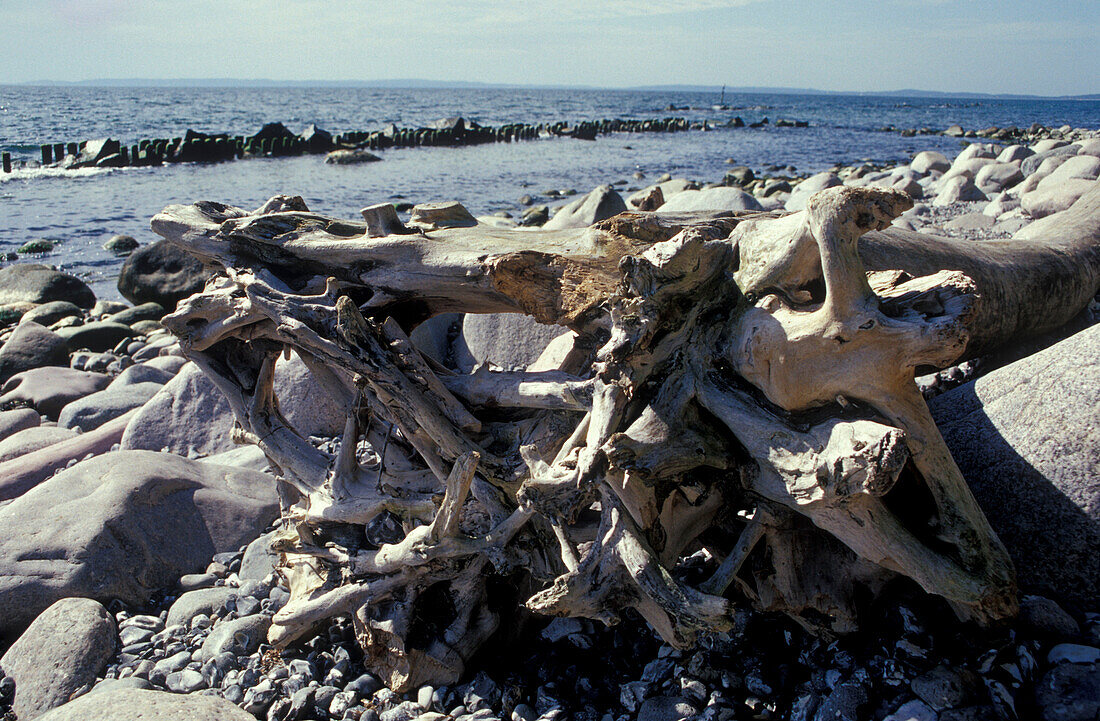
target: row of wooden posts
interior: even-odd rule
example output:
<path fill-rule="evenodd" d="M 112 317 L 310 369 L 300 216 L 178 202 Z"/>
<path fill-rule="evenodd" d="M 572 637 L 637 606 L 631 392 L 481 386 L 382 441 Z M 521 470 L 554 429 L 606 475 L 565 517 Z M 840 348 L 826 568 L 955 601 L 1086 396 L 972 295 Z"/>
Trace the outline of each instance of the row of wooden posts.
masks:
<path fill-rule="evenodd" d="M 586 121 L 573 125 L 563 122 L 533 125 L 520 123 L 486 127 L 461 124 L 440 128 L 392 128 L 388 131 L 354 131 L 331 136 L 286 136 L 278 137 L 214 136 L 144 139 L 130 146 L 120 145 L 118 153 L 96 164 L 100 167 L 159 165 L 166 162 L 215 162 L 251 156 L 288 156 L 327 152 L 334 149 L 358 147 L 379 150 L 394 147 L 443 146 L 447 147 L 537 139 L 541 136 L 565 136 L 593 140 L 597 135 L 618 132 L 676 132 L 691 129 L 691 124 L 684 117 L 640 120 L 608 119 L 597 121 Z M 67 154 L 79 157 L 85 148 L 86 142 L 53 143 L 41 145 L 41 163 L 47 165 L 63 160 Z M 12 172 L 12 159 L 9 152 L 3 152 L 2 157 L 4 173 Z"/>

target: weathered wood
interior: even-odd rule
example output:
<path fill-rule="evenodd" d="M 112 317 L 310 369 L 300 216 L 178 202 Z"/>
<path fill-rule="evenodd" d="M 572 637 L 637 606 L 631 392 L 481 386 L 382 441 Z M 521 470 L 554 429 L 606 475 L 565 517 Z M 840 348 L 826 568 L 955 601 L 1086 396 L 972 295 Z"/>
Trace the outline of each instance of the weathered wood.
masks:
<path fill-rule="evenodd" d="M 369 664 L 396 688 L 455 681 L 472 653 L 500 623 L 487 595 L 520 585 L 487 585 L 487 574 L 523 577 L 534 591 L 525 605 L 542 613 L 586 616 L 612 623 L 633 607 L 670 643 L 688 646 L 700 630 L 727 628 L 738 599 L 845 632 L 859 624 L 858 588 L 874 591 L 899 574 L 948 600 L 959 614 L 985 623 L 1015 613 L 1013 567 L 947 451 L 913 382 L 918 370 L 943 367 L 1069 320 L 1100 290 L 1100 188 L 1081 198 L 1047 241 L 972 243 L 901 232 L 888 226 L 911 202 L 897 191 L 841 187 L 815 194 L 801 213 L 667 216 L 628 212 L 581 231 L 510 231 L 465 224 L 407 232 L 368 213 L 372 226 L 309 214 L 300 198 L 276 197 L 255 213 L 212 203 L 169 207 L 152 222 L 156 231 L 225 273 L 163 320 L 228 397 L 245 438 L 263 447 L 288 490 L 282 571 L 290 582 L 291 602 L 275 617 L 270 640 L 284 645 L 332 615 L 351 613 Z M 568 371 L 451 373 L 421 356 L 405 334 L 417 321 L 448 311 L 521 312 L 578 332 Z M 283 348 L 294 348 L 349 417 L 337 452 L 324 454 L 284 421 L 270 383 L 274 358 Z M 672 574 L 683 555 L 704 548 L 715 562 L 707 581 L 694 588 Z M 404 539 L 376 547 L 365 541 L 362 526 L 384 512 L 404 523 Z"/>

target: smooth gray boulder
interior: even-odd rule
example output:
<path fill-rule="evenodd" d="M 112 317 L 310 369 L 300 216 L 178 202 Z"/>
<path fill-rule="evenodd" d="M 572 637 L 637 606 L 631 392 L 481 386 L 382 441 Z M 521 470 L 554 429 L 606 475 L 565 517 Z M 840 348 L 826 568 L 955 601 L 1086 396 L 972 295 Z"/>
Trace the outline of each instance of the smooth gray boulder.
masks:
<path fill-rule="evenodd" d="M 910 164 L 910 168 L 915 172 L 923 175 L 933 171 L 943 173 L 950 169 L 951 163 L 944 155 L 936 151 L 921 151 L 915 155 Z"/>
<path fill-rule="evenodd" d="M 243 555 L 240 568 L 236 575 L 242 580 L 262 580 L 271 574 L 279 561 L 280 554 L 270 549 L 270 541 L 277 535 L 278 531 L 272 531 L 249 543 Z"/>
<path fill-rule="evenodd" d="M 576 228 L 584 228 L 623 212 L 628 209 L 622 197 L 608 185 L 601 185 L 583 196 L 561 207 L 553 217 L 542 226 L 545 230 Z"/>
<path fill-rule="evenodd" d="M 127 368 L 112 380 L 106 390 L 113 390 L 145 383 L 165 384 L 174 378 L 175 373 L 158 367 L 150 362 L 136 364 Z M 180 358 L 180 367 L 187 360 Z"/>
<path fill-rule="evenodd" d="M 80 398 L 103 389 L 110 383 L 110 377 L 102 374 L 57 367 L 44 367 L 21 372 L 11 377 L 0 389 L 0 406 L 7 404 L 20 404 L 29 406 L 42 415 L 55 420 L 66 405 Z"/>
<path fill-rule="evenodd" d="M 20 320 L 21 323 L 34 322 L 44 326 L 49 326 L 58 321 L 70 317 L 83 317 L 83 310 L 69 301 L 58 300 L 42 304 L 24 314 Z"/>
<path fill-rule="evenodd" d="M 148 302 L 122 310 L 107 317 L 105 320 L 130 326 L 139 321 L 148 320 L 159 321 L 166 313 L 165 308 L 159 304 L 154 302 Z"/>
<path fill-rule="evenodd" d="M 103 352 L 112 350 L 121 342 L 134 336 L 134 332 L 129 326 L 111 321 L 95 321 L 81 325 L 58 329 L 57 334 L 67 342 L 69 348 L 76 350 L 84 349 L 96 352 Z"/>
<path fill-rule="evenodd" d="M 199 651 L 197 660 L 204 662 L 225 652 L 230 652 L 237 656 L 246 656 L 256 651 L 261 643 L 265 642 L 268 630 L 271 624 L 271 617 L 265 614 L 255 614 L 232 620 L 223 621 L 215 626 L 205 640 Z"/>
<path fill-rule="evenodd" d="M 41 721 L 182 721 L 255 721 L 256 717 L 223 698 L 216 696 L 192 694 L 176 694 L 167 692 L 126 688 L 120 689 L 116 688 L 83 696 L 40 717 Z"/>
<path fill-rule="evenodd" d="M 0 349 L 0 385 L 16 374 L 28 370 L 45 366 L 67 367 L 69 363 L 69 346 L 62 337 L 35 322 L 22 321 L 14 330 L 9 338 Z"/>
<path fill-rule="evenodd" d="M 74 276 L 61 272 L 42 264 L 15 264 L 0 269 L 0 305 L 21 302 L 29 302 L 40 304 L 56 301 L 68 301 L 82 308 L 91 308 L 96 302 L 95 295 L 88 285 Z"/>
<path fill-rule="evenodd" d="M 1014 560 L 1021 587 L 1057 599 L 1091 604 L 1100 594 L 1100 568 L 1096 555 L 1100 542 L 1100 325 L 1096 325 L 1040 352 L 999 369 L 933 399 L 929 406 L 947 445 L 991 523 Z"/>
<path fill-rule="evenodd" d="M 109 387 L 101 391 L 87 395 L 66 405 L 58 415 L 58 425 L 63 428 L 78 428 L 85 432 L 96 429 L 105 423 L 143 405 L 162 389 L 162 384 L 154 382 L 144 382 L 114 387 Z"/>
<path fill-rule="evenodd" d="M 763 209 L 761 205 L 757 199 L 739 188 L 731 187 L 716 187 L 700 190 L 686 190 L 671 196 L 658 208 L 657 212 L 700 211 L 758 211 Z"/>
<path fill-rule="evenodd" d="M 477 365 L 488 362 L 507 370 L 521 369 L 535 361 L 552 340 L 563 333 L 561 326 L 541 324 L 525 314 L 467 314 L 463 320 L 462 331 L 454 346 L 455 365 L 464 372 L 469 372 Z"/>
<path fill-rule="evenodd" d="M 35 426 L 20 431 L 0 441 L 0 463 L 78 436 L 77 432 L 67 427 L 47 426 Z"/>
<path fill-rule="evenodd" d="M 30 408 L 19 408 L 14 410 L 0 411 L 0 441 L 22 430 L 39 426 L 41 422 L 41 416 L 34 410 Z"/>
<path fill-rule="evenodd" d="M 182 575 L 203 570 L 214 553 L 233 551 L 259 536 L 278 515 L 278 498 L 270 475 L 146 451 L 115 451 L 98 456 L 58 473 L 0 509 L 0 634 L 19 633 L 39 612 L 60 598 L 76 596 L 141 604 L 156 590 L 173 586 Z"/>
<path fill-rule="evenodd" d="M 160 240 L 137 250 L 129 255 L 120 270 L 117 285 L 120 295 L 136 305 L 153 302 L 170 311 L 174 309 L 180 300 L 202 290 L 206 280 L 211 274 L 196 258 L 164 240 Z"/>
<path fill-rule="evenodd" d="M 16 683 L 13 709 L 20 721 L 29 721 L 87 691 L 94 685 L 97 677 L 115 652 L 119 640 L 114 618 L 98 601 L 85 598 L 66 598 L 58 601 L 41 613 L 0 660 L 0 669 Z"/>
<path fill-rule="evenodd" d="M 445 313 L 433 317 L 416 326 L 409 335 L 411 343 L 424 355 L 429 357 L 443 365 L 448 366 L 453 362 L 453 342 L 460 335 L 464 316 L 460 313 Z"/>
<path fill-rule="evenodd" d="M 795 185 L 784 206 L 787 211 L 794 211 L 803 210 L 809 197 L 818 192 L 827 188 L 839 186 L 843 183 L 836 174 L 830 171 L 825 171 L 809 177 Z"/>

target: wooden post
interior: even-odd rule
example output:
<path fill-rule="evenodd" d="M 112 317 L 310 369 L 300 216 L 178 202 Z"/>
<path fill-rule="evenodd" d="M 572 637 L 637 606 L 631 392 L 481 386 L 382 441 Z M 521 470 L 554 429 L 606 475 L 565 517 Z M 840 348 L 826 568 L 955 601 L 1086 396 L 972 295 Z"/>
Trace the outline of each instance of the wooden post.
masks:
<path fill-rule="evenodd" d="M 10 153 L 5 151 L 0 158 L 2 158 L 2 165 L 4 173 L 10 173 L 12 170 L 11 156 Z"/>
<path fill-rule="evenodd" d="M 63 159 L 65 155 L 65 143 L 56 143 L 53 147 L 53 151 L 55 159 L 59 161 Z"/>
<path fill-rule="evenodd" d="M 45 165 L 49 164 L 53 162 L 52 153 L 52 146 L 49 144 L 43 144 L 41 147 L 42 164 Z"/>
<path fill-rule="evenodd" d="M 69 142 L 67 145 L 67 154 L 77 156 L 79 152 L 77 143 L 73 142 Z"/>

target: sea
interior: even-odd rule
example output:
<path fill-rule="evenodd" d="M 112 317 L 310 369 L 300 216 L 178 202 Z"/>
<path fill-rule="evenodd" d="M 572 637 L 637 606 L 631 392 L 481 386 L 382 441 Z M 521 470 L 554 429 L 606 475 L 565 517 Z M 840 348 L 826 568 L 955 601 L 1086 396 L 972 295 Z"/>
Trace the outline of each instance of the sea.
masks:
<path fill-rule="evenodd" d="M 301 195 L 311 210 L 337 217 L 359 219 L 359 209 L 374 203 L 460 201 L 476 215 L 505 211 L 518 216 L 524 209 L 518 199 L 553 189 L 585 192 L 600 184 L 626 180 L 625 188 L 642 187 L 664 173 L 705 182 L 720 181 L 731 162 L 762 171 L 771 166 L 793 166 L 800 175 L 817 172 L 837 164 L 904 162 L 920 150 L 937 150 L 951 156 L 960 150 L 960 139 L 937 135 L 905 136 L 882 127 L 943 129 L 954 123 L 968 129 L 1032 125 L 1100 128 L 1100 100 L 966 98 L 540 89 L 408 89 L 271 87 L 193 88 L 164 87 L 0 86 L 0 148 L 18 161 L 40 159 L 40 144 L 110 137 L 131 145 L 144 138 L 181 136 L 187 131 L 252 135 L 265 123 L 279 121 L 296 133 L 312 123 L 333 133 L 375 129 L 392 122 L 401 127 L 418 127 L 444 117 L 460 116 L 482 124 L 576 122 L 609 118 L 642 119 L 677 116 L 714 125 L 709 131 L 601 135 L 595 142 L 564 137 L 454 148 L 404 148 L 381 151 L 383 162 L 346 166 L 326 165 L 321 155 L 137 168 L 64 170 L 31 167 L 0 175 L 0 259 L 33 238 L 56 241 L 54 252 L 16 262 L 45 262 L 84 278 L 100 298 L 117 299 L 116 277 L 123 260 L 100 247 L 115 234 L 130 234 L 144 244 L 155 240 L 148 220 L 167 205 L 212 200 L 252 209 L 276 194 Z M 767 117 L 772 122 L 760 129 L 723 127 L 736 115 L 749 124 Z M 809 128 L 775 127 L 780 118 L 808 122 Z"/>

